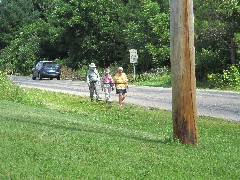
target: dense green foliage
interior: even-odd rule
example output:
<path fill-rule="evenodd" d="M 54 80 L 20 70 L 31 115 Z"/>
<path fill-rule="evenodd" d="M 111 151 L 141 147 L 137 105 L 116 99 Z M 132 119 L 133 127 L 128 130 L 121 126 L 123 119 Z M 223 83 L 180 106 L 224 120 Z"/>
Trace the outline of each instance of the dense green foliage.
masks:
<path fill-rule="evenodd" d="M 228 90 L 240 90 L 240 67 L 239 65 L 237 66 L 232 66 L 227 69 L 228 70 L 223 70 L 223 72 L 222 74 L 218 73 L 214 74 L 209 74 L 208 77 L 209 86 L 215 88 L 223 89 Z"/>
<path fill-rule="evenodd" d="M 157 0 L 101 0 L 95 1 L 81 0 L 72 0 L 68 1 L 62 0 L 42 0 L 38 1 L 32 0 L 21 0 L 17 1 L 5 0 L 1 0 L 0 5 L 0 68 L 7 73 L 18 73 L 27 75 L 31 73 L 31 68 L 35 62 L 41 59 L 55 60 L 60 64 L 76 70 L 83 68 L 91 62 L 95 62 L 100 67 L 104 68 L 113 64 L 122 65 L 129 74 L 133 70 L 129 61 L 129 49 L 137 49 L 139 57 L 137 67 L 137 72 L 141 73 L 166 66 L 170 66 L 169 53 L 169 28 L 169 19 L 170 15 L 169 8 L 169 1 Z M 240 51 L 240 4 L 239 0 L 224 1 L 212 0 L 214 1 L 200 0 L 194 0 L 196 63 L 196 74 L 198 79 L 206 79 L 208 74 L 217 73 L 221 73 L 231 65 L 239 63 Z"/>
<path fill-rule="evenodd" d="M 194 8 L 195 10 L 195 21 L 196 53 L 196 69 L 198 78 L 206 77 L 207 73 L 218 73 L 227 68 L 229 64 L 235 64 L 239 63 L 239 59 L 240 55 L 239 53 L 240 45 L 239 32 L 240 34 L 240 3 L 238 0 L 222 1 L 215 0 L 209 1 L 206 0 L 200 1 L 195 0 Z"/>
<path fill-rule="evenodd" d="M 197 83 L 197 88 L 212 89 L 231 90 L 236 91 L 240 91 L 240 66 L 238 65 L 233 65 L 224 70 L 220 73 L 212 73 L 207 75 L 207 79 L 205 80 L 198 80 Z M 133 74 L 129 74 L 130 80 L 132 84 L 143 86 L 147 86 L 166 87 L 171 87 L 171 76 L 169 73 L 168 69 L 164 68 L 160 69 L 156 69 L 161 71 L 143 73 L 137 76 L 135 82 L 133 79 Z"/>
<path fill-rule="evenodd" d="M 239 152 L 240 124 L 207 117 L 198 118 L 199 142 L 199 147 L 186 146 L 172 140 L 172 121 L 170 112 L 152 108 L 145 108 L 126 104 L 123 109 L 118 109 L 117 103 L 107 104 L 103 102 L 90 102 L 89 98 L 84 98 L 77 96 L 34 89 L 15 88 L 5 75 L 0 73 L 0 92 L 0 179 L 7 179 L 187 179 L 191 177 L 198 179 L 238 179 L 240 175 Z"/>

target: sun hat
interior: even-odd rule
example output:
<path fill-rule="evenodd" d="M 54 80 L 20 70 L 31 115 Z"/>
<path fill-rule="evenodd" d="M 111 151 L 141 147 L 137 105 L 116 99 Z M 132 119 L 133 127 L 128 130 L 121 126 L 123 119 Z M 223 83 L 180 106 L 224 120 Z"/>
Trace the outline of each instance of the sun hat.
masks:
<path fill-rule="evenodd" d="M 123 69 L 124 68 L 120 67 L 117 69 L 123 71 Z"/>
<path fill-rule="evenodd" d="M 91 63 L 89 66 L 89 67 L 94 68 L 96 67 L 95 63 Z"/>

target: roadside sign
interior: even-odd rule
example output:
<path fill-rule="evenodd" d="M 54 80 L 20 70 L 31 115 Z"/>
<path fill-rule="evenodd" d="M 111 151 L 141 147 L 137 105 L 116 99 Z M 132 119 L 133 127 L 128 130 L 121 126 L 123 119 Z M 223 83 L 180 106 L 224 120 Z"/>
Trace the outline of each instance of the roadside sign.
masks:
<path fill-rule="evenodd" d="M 135 49 L 131 49 L 129 50 L 130 54 L 130 63 L 134 63 L 133 64 L 137 63 L 138 57 L 137 50 Z"/>
<path fill-rule="evenodd" d="M 129 50 L 130 54 L 130 63 L 132 63 L 134 67 L 134 80 L 135 82 L 135 78 L 136 74 L 135 76 L 136 73 L 135 66 L 137 63 L 138 57 L 137 50 L 135 49 L 131 49 Z"/>

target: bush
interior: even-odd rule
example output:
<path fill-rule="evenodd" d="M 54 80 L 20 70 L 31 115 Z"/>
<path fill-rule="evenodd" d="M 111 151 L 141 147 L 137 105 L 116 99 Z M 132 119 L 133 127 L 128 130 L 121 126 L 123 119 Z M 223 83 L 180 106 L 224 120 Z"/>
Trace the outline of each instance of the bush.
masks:
<path fill-rule="evenodd" d="M 24 104 L 28 104 L 36 106 L 43 106 L 42 97 L 37 94 L 33 92 L 33 94 L 29 94 L 29 91 L 26 91 L 24 88 L 14 85 L 11 81 L 7 76 L 7 75 L 0 71 L 0 98 L 1 100 L 5 100 L 22 103 Z"/>
<path fill-rule="evenodd" d="M 219 57 L 221 57 L 220 51 L 216 51 L 205 49 L 200 50 L 202 51 L 196 52 L 196 78 L 199 79 L 205 79 L 207 74 L 215 73 L 219 73 L 223 70 L 221 69 L 225 69 L 225 64 L 227 64 L 226 60 Z"/>
<path fill-rule="evenodd" d="M 159 78 L 170 74 L 170 72 L 169 68 L 164 66 L 165 67 L 161 68 L 152 69 L 148 72 L 146 72 L 137 76 L 136 80 L 137 82 L 146 81 L 153 81 L 159 79 Z"/>
<path fill-rule="evenodd" d="M 62 73 L 61 78 L 64 79 L 77 80 L 86 81 L 86 76 L 88 69 L 89 71 L 89 66 L 87 65 L 82 65 L 80 69 L 79 70 L 75 70 L 65 65 L 63 67 L 62 65 L 61 71 Z M 110 65 L 108 68 L 110 71 L 113 77 L 118 71 L 118 66 L 114 65 Z M 104 68 L 97 67 L 97 69 L 100 75 L 100 77 L 102 76 L 105 70 Z"/>
<path fill-rule="evenodd" d="M 62 66 L 61 69 L 61 78 L 63 79 L 78 80 L 81 78 L 78 73 L 77 71 L 73 70 L 73 69 L 66 66 Z"/>
<path fill-rule="evenodd" d="M 137 76 L 135 82 L 133 81 L 133 74 L 129 74 L 129 80 L 130 82 L 134 82 L 134 84 L 138 85 L 147 86 L 165 87 L 171 87 L 171 76 L 170 71 L 167 66 L 162 68 L 153 69 L 149 72 L 146 72 Z"/>
<path fill-rule="evenodd" d="M 20 94 L 22 93 L 20 88 L 16 86 L 14 86 L 7 76 L 7 75 L 0 71 L 0 99 L 4 99 L 14 101 L 21 101 L 21 97 L 22 98 Z"/>
<path fill-rule="evenodd" d="M 238 65 L 232 65 L 232 66 L 227 69 L 228 70 L 223 70 L 223 72 L 222 74 L 218 73 L 214 74 L 208 74 L 208 80 L 210 88 L 214 88 L 229 89 L 240 90 L 240 66 Z"/>

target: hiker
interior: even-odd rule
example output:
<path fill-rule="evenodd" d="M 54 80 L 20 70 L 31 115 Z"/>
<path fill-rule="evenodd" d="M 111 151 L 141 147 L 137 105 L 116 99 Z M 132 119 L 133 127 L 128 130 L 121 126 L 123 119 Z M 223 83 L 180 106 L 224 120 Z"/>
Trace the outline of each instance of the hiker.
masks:
<path fill-rule="evenodd" d="M 111 91 L 114 90 L 114 86 L 112 77 L 110 73 L 110 70 L 108 69 L 106 69 L 103 76 L 102 77 L 102 90 L 104 91 L 105 95 L 106 104 L 108 101 L 109 103 L 110 95 Z"/>
<path fill-rule="evenodd" d="M 121 67 L 118 68 L 118 73 L 114 76 L 113 80 L 116 88 L 116 94 L 119 94 L 119 107 L 121 108 L 123 104 L 123 102 L 126 96 L 127 91 L 126 90 L 126 89 L 128 85 L 128 79 L 125 73 L 123 73 L 123 68 Z"/>
<path fill-rule="evenodd" d="M 86 81 L 88 85 L 90 92 L 90 96 L 92 103 L 94 99 L 94 92 L 96 95 L 96 101 L 98 102 L 100 100 L 99 97 L 99 92 L 100 78 L 99 74 L 96 68 L 96 65 L 93 63 L 92 62 L 89 66 L 89 69 L 87 73 L 87 81 Z"/>

